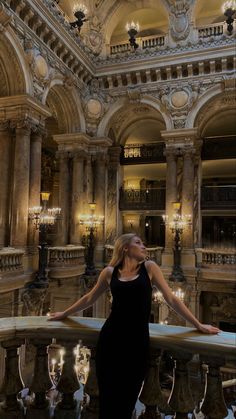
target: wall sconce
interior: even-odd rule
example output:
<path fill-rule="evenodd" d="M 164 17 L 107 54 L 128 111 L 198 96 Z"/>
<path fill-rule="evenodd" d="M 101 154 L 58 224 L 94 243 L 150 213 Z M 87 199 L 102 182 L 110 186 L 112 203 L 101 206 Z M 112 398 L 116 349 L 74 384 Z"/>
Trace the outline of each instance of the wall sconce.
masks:
<path fill-rule="evenodd" d="M 126 29 L 129 36 L 129 42 L 132 50 L 136 50 L 137 49 L 139 45 L 136 42 L 136 36 L 140 29 L 139 23 L 134 23 L 134 21 L 131 22 L 126 24 Z"/>
<path fill-rule="evenodd" d="M 232 34 L 233 30 L 233 25 L 234 19 L 233 15 L 235 14 L 236 10 L 236 0 L 228 0 L 230 1 L 226 1 L 223 5 L 223 12 L 227 19 L 226 20 L 227 26 L 227 30 L 230 36 Z"/>
<path fill-rule="evenodd" d="M 163 215 L 162 217 L 165 225 L 169 226 L 174 236 L 174 245 L 173 249 L 174 261 L 172 272 L 169 279 L 173 281 L 180 282 L 184 281 L 184 277 L 183 272 L 181 266 L 181 235 L 183 232 L 184 227 L 186 227 L 192 224 L 191 215 L 182 215 L 179 213 L 181 206 L 181 202 L 173 202 L 173 208 L 175 212 L 171 220 L 170 221 L 168 215 Z"/>
<path fill-rule="evenodd" d="M 127 222 L 130 226 L 131 230 L 133 228 L 134 220 L 135 219 L 128 219 Z"/>
<path fill-rule="evenodd" d="M 74 5 L 73 10 L 74 15 L 76 18 L 77 19 L 73 22 L 70 22 L 71 27 L 73 28 L 77 28 L 80 33 L 81 27 L 82 27 L 84 22 L 89 21 L 85 17 L 88 12 L 88 10 L 86 6 L 84 4 L 80 3 L 76 5 Z"/>
<path fill-rule="evenodd" d="M 86 267 L 85 274 L 90 276 L 91 275 L 96 275 L 97 272 L 95 268 L 94 261 L 95 238 L 95 234 L 94 234 L 97 230 L 98 226 L 102 224 L 104 221 L 104 216 L 95 216 L 96 203 L 92 201 L 89 205 L 91 212 L 91 214 L 82 214 L 80 217 L 80 224 L 86 226 L 86 230 L 88 234 L 84 239 L 84 244 L 86 248 L 85 261 L 86 259 Z"/>

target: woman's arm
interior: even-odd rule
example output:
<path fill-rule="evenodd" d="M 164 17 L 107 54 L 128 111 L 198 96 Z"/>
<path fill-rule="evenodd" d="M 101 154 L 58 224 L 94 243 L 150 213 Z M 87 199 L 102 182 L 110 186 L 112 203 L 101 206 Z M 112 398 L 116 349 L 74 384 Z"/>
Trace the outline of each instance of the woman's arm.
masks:
<path fill-rule="evenodd" d="M 61 320 L 74 313 L 80 311 L 84 310 L 94 304 L 97 299 L 108 289 L 109 285 L 109 280 L 111 276 L 112 272 L 111 267 L 107 267 L 102 270 L 99 276 L 97 282 L 90 292 L 89 292 L 82 297 L 72 305 L 62 312 L 50 313 L 49 320 Z"/>
<path fill-rule="evenodd" d="M 220 332 L 218 328 L 210 325 L 206 325 L 199 322 L 196 318 L 180 299 L 179 299 L 173 294 L 164 277 L 159 267 L 155 262 L 151 261 L 144 262 L 150 278 L 150 279 L 155 286 L 161 291 L 165 300 L 167 304 L 173 308 L 176 312 L 186 320 L 192 324 L 200 331 L 203 333 L 210 333 L 214 334 Z"/>

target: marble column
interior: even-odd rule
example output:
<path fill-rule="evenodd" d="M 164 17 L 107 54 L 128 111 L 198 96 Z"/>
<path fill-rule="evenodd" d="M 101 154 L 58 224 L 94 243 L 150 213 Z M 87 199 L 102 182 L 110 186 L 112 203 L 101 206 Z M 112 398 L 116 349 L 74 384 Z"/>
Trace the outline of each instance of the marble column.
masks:
<path fill-rule="evenodd" d="M 40 206 L 41 177 L 41 165 L 42 143 L 42 137 L 43 131 L 39 128 L 31 134 L 30 155 L 30 169 L 29 192 L 29 207 Z M 35 248 L 38 242 L 38 232 L 33 225 L 32 221 L 29 225 L 28 234 L 28 246 Z"/>
<path fill-rule="evenodd" d="M 86 160 L 86 169 L 85 173 L 86 179 L 86 201 L 87 203 L 95 201 L 94 200 L 94 181 L 93 168 L 93 164 L 91 156 L 89 155 Z"/>
<path fill-rule="evenodd" d="M 59 168 L 60 166 L 59 183 L 59 206 L 61 209 L 61 219 L 58 223 L 57 245 L 63 245 L 68 244 L 69 238 L 69 224 L 70 204 L 69 200 L 70 190 L 70 183 L 69 160 L 69 154 L 62 152 L 58 154 L 60 161 Z"/>
<path fill-rule="evenodd" d="M 105 211 L 106 186 L 107 185 L 106 168 L 106 164 L 107 162 L 105 154 L 101 154 L 96 157 L 95 166 L 95 178 L 94 191 L 96 206 L 96 214 L 100 215 L 104 215 Z"/>
<path fill-rule="evenodd" d="M 106 209 L 105 232 L 105 241 L 109 244 L 113 244 L 114 240 L 118 233 L 118 221 L 119 213 L 118 215 L 119 207 L 118 209 L 119 203 L 119 186 L 118 182 L 120 151 L 120 147 L 113 147 L 109 149 L 109 160 L 107 176 L 107 190 Z"/>
<path fill-rule="evenodd" d="M 194 150 L 192 148 L 188 150 L 184 150 L 183 159 L 183 172 L 182 195 L 182 204 L 181 208 L 182 212 L 182 215 L 190 215 L 193 221 L 193 211 L 194 189 Z M 193 249 L 193 229 L 192 224 L 186 227 L 183 232 L 183 239 L 182 244 L 184 248 Z"/>
<path fill-rule="evenodd" d="M 84 202 L 84 164 L 85 156 L 81 152 L 77 152 L 73 157 L 73 163 L 72 186 L 72 201 L 71 214 L 70 237 L 70 244 L 80 244 L 80 239 L 79 222 L 80 216 L 83 212 Z"/>
<path fill-rule="evenodd" d="M 30 137 L 31 127 L 25 120 L 16 123 L 15 130 L 15 145 L 14 158 L 13 181 L 12 200 L 11 223 L 11 231 L 10 244 L 14 247 L 25 247 L 27 244 L 28 222 L 29 184 L 30 160 Z"/>
<path fill-rule="evenodd" d="M 175 149 L 166 149 L 165 153 L 166 157 L 167 164 L 166 173 L 166 214 L 171 220 L 174 213 L 173 206 L 173 202 L 177 202 L 177 157 Z M 166 231 L 165 248 L 172 248 L 173 242 L 173 238 L 169 226 L 166 226 Z"/>
<path fill-rule="evenodd" d="M 96 206 L 95 215 L 101 216 L 105 216 L 105 203 L 106 197 L 107 181 L 106 162 L 107 162 L 105 154 L 101 154 L 96 156 L 95 167 L 94 187 L 94 191 Z M 104 238 L 104 224 L 102 224 L 98 227 L 97 236 L 97 243 L 95 256 L 95 260 L 103 260 Z"/>
<path fill-rule="evenodd" d="M 1 168 L 0 185 L 0 248 L 8 245 L 9 235 L 9 213 L 10 191 L 10 172 L 11 174 L 10 159 L 11 146 L 12 140 L 8 124 L 7 122 L 0 125 L 0 164 Z"/>

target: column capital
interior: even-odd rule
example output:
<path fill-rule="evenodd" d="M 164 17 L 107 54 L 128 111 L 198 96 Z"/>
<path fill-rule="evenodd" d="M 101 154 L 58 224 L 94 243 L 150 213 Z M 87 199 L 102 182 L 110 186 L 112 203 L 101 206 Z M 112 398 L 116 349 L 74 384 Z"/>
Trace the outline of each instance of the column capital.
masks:
<path fill-rule="evenodd" d="M 25 134 L 30 134 L 31 131 L 33 127 L 33 125 L 30 119 L 26 117 L 19 119 L 14 119 L 10 121 L 10 127 L 17 132 L 21 132 Z"/>
<path fill-rule="evenodd" d="M 85 151 L 81 150 L 73 150 L 75 151 L 71 151 L 69 154 L 70 157 L 73 158 L 74 161 L 84 161 L 87 157 L 87 153 Z"/>

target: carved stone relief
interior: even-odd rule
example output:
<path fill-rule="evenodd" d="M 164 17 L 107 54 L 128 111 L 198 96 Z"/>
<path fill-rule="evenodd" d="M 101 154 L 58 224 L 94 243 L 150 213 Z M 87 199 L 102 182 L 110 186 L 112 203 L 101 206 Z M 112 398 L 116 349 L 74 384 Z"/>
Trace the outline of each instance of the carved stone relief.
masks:
<path fill-rule="evenodd" d="M 185 40 L 188 36 L 190 32 L 190 24 L 191 14 L 190 5 L 191 1 L 185 0 L 177 0 L 170 8 L 170 29 L 171 35 L 174 41 L 179 42 L 177 41 Z"/>

